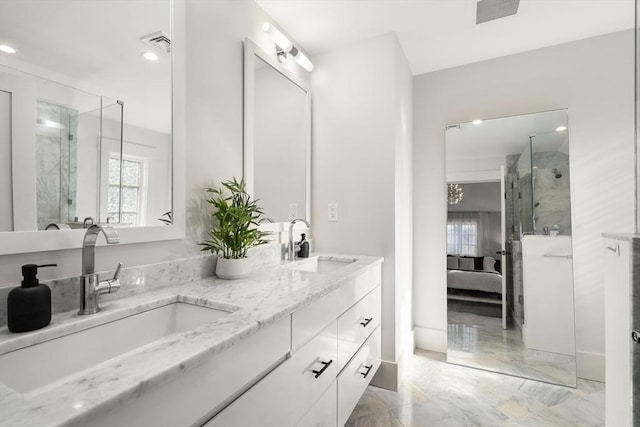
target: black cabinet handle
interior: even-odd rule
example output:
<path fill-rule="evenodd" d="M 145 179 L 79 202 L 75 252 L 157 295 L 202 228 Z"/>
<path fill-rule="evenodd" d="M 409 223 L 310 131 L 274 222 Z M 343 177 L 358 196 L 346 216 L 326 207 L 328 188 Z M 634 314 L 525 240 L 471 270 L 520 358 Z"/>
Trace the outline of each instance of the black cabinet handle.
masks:
<path fill-rule="evenodd" d="M 316 379 L 325 372 L 326 369 L 332 364 L 333 360 L 329 360 L 328 362 L 321 361 L 320 363 L 324 365 L 323 366 L 320 370 L 313 370 L 312 373 L 314 373 Z"/>
<path fill-rule="evenodd" d="M 363 327 L 367 327 L 369 323 L 374 319 L 372 318 L 365 318 L 363 322 L 360 322 L 360 323 Z"/>
<path fill-rule="evenodd" d="M 373 367 L 373 364 L 368 366 L 365 365 L 364 367 L 366 368 L 366 372 L 360 372 L 360 374 L 364 377 L 362 378 L 366 378 L 369 374 Z"/>

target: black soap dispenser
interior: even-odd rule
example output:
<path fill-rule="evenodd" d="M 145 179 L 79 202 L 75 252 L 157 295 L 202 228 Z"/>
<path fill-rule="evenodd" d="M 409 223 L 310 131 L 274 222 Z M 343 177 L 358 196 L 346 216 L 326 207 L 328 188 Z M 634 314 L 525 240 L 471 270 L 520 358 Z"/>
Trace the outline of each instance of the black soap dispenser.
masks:
<path fill-rule="evenodd" d="M 307 239 L 306 241 L 306 234 L 302 232 L 301 236 L 301 240 L 298 245 L 299 245 L 300 250 L 299 248 L 298 257 L 301 258 L 308 258 L 309 256 L 309 243 Z"/>
<path fill-rule="evenodd" d="M 35 265 L 37 264 L 27 264 L 22 266 L 22 271 L 23 279 L 20 287 L 15 288 L 10 291 L 7 301 L 7 323 L 8 329 L 12 332 L 25 332 L 39 329 L 48 325 L 51 320 L 51 291 L 46 285 L 40 284 L 37 277 L 38 267 L 44 267 L 57 266 L 57 264 Z"/>

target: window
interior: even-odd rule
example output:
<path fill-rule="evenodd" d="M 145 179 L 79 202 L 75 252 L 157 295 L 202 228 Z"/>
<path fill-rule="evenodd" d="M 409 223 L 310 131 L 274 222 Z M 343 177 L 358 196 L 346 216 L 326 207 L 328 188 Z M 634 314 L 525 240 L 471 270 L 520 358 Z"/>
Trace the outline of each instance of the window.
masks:
<path fill-rule="evenodd" d="M 465 222 L 449 222 L 447 225 L 447 253 L 457 255 L 478 256 L 478 234 L 477 223 Z"/>
<path fill-rule="evenodd" d="M 137 225 L 139 220 L 142 195 L 143 169 L 143 162 L 138 160 L 130 159 L 123 159 L 122 164 L 122 196 L 120 193 L 121 162 L 119 158 L 115 157 L 109 157 L 109 164 L 108 212 L 108 217 L 113 218 L 112 222 L 127 224 Z"/>

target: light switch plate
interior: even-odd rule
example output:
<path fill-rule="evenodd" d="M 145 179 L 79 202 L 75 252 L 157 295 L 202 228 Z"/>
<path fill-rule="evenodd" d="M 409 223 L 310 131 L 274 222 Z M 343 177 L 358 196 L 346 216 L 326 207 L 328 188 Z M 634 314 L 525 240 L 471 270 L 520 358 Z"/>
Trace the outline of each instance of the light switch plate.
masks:
<path fill-rule="evenodd" d="M 298 218 L 298 205 L 295 203 L 291 203 L 293 204 L 289 204 L 289 220 L 292 220 Z"/>
<path fill-rule="evenodd" d="M 338 221 L 338 204 L 336 203 L 329 203 L 328 206 L 328 221 Z"/>

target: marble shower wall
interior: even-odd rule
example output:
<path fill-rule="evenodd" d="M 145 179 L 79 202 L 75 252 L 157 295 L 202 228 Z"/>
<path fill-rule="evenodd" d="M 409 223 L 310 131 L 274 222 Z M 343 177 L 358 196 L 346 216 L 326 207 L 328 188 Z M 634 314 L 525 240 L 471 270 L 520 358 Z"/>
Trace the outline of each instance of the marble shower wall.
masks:
<path fill-rule="evenodd" d="M 569 166 L 569 155 L 558 151 L 534 152 L 533 161 L 534 168 L 533 172 L 534 180 L 533 192 L 535 220 L 535 234 L 542 234 L 545 227 L 550 230 L 555 226 L 559 226 L 561 235 L 571 235 L 570 175 Z"/>
<path fill-rule="evenodd" d="M 37 221 L 39 229 L 43 229 L 50 223 L 70 222 L 75 216 L 76 208 L 77 134 L 77 111 L 66 107 L 50 103 L 42 100 L 37 100 L 36 150 Z"/>
<path fill-rule="evenodd" d="M 525 233 L 543 234 L 546 226 L 550 231 L 556 224 L 561 229 L 560 234 L 571 235 L 570 175 L 569 166 L 569 155 L 558 151 L 549 151 L 533 153 L 533 175 L 529 166 L 528 153 L 517 155 L 510 155 L 506 157 L 507 175 L 507 229 L 512 239 L 519 240 L 521 235 Z M 531 214 L 532 209 L 533 202 L 533 219 Z"/>

